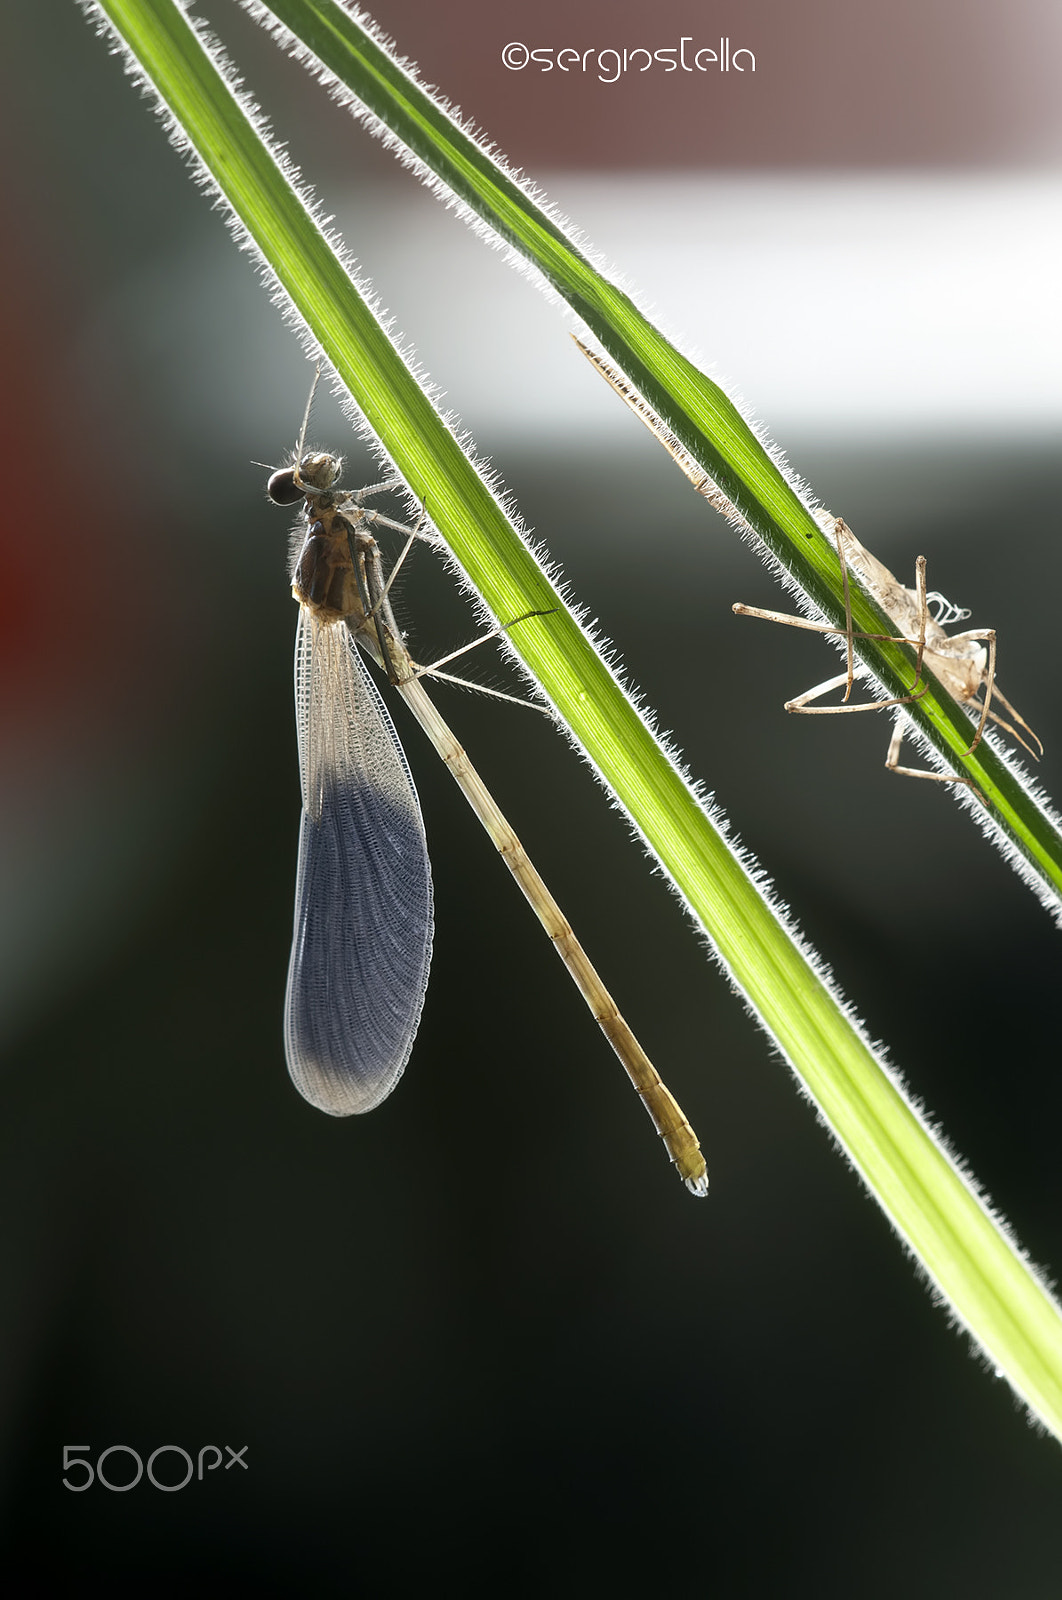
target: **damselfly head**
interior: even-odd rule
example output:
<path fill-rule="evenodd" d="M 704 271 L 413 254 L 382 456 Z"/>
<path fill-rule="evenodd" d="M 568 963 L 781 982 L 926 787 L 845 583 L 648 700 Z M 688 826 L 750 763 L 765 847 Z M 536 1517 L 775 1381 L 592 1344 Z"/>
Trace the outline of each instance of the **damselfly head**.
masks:
<path fill-rule="evenodd" d="M 309 452 L 302 456 L 294 475 L 303 492 L 323 493 L 333 488 L 340 478 L 342 467 L 342 459 L 327 453 Z"/>
<path fill-rule="evenodd" d="M 341 473 L 342 459 L 325 453 L 311 452 L 304 455 L 298 464 L 277 470 L 269 477 L 266 491 L 274 502 L 281 505 L 292 505 L 305 496 L 325 493 L 337 483 Z"/>

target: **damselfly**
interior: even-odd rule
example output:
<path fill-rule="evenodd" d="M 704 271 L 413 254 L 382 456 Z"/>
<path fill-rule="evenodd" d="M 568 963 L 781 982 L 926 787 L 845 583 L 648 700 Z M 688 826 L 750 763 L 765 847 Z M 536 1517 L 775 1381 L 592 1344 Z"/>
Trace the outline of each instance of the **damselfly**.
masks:
<path fill-rule="evenodd" d="M 371 1110 L 390 1094 L 410 1057 L 427 986 L 432 939 L 432 889 L 423 822 L 415 788 L 398 736 L 359 652 L 370 657 L 402 696 L 459 785 L 531 905 L 637 1090 L 687 1188 L 699 1196 L 707 1193 L 706 1165 L 690 1125 L 631 1031 L 515 835 L 423 686 L 426 672 L 411 659 L 393 614 L 374 527 L 386 527 L 417 536 L 363 503 L 396 484 L 383 483 L 352 493 L 338 487 L 342 460 L 327 453 L 304 452 L 305 424 L 293 464 L 271 475 L 267 492 L 281 506 L 305 502 L 306 527 L 292 570 L 293 592 L 300 606 L 295 659 L 297 733 L 303 801 L 293 942 L 285 1006 L 285 1040 L 289 1072 L 302 1095 L 321 1110 L 339 1116 Z"/>

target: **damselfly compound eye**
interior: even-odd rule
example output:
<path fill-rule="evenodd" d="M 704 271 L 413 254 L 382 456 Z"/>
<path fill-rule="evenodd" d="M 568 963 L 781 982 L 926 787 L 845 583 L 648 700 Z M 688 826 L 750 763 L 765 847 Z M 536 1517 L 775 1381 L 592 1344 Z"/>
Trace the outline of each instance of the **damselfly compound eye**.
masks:
<path fill-rule="evenodd" d="M 293 505 L 303 498 L 303 491 L 296 485 L 294 469 L 289 467 L 274 472 L 269 479 L 267 485 L 267 492 L 272 500 L 279 505 Z"/>

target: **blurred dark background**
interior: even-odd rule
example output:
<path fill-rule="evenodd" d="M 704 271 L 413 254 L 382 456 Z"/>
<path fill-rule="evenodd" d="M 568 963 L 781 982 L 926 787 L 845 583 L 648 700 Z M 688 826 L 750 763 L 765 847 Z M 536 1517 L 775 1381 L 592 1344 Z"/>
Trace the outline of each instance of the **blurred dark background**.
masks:
<path fill-rule="evenodd" d="M 298 814 L 284 515 L 264 502 L 261 468 L 291 447 L 311 373 L 292 335 L 78 7 L 8 0 L 1 68 L 9 247 L 4 253 L 5 433 L 3 751 L 4 1507 L 11 1593 L 94 1579 L 158 1594 L 208 1575 L 266 1593 L 412 1593 L 429 1581 L 529 1595 L 710 1589 L 724 1595 L 1056 1594 L 1059 1458 L 958 1337 L 598 789 L 544 720 L 456 694 L 444 706 L 702 1138 L 714 1187 L 703 1205 L 684 1195 L 633 1096 L 508 877 L 415 729 L 406 730 L 434 859 L 438 919 L 433 979 L 415 1055 L 395 1097 L 369 1119 L 335 1123 L 309 1110 L 288 1085 L 280 1039 Z M 1056 277 L 1059 16 L 1047 3 L 871 3 L 457 4 L 380 0 L 373 13 L 409 55 L 632 276 L 668 325 L 725 367 L 817 493 L 905 580 L 925 552 L 932 582 L 1000 632 L 1000 682 L 1048 746 L 1041 777 L 1057 795 L 1060 697 L 1046 601 L 1061 577 L 1056 478 L 1062 395 Z M 836 670 L 821 641 L 732 617 L 732 599 L 780 607 L 780 592 L 568 346 L 563 318 L 474 238 L 225 0 L 207 14 L 397 319 L 642 689 L 897 1065 L 1048 1273 L 1060 1260 L 1056 929 L 1035 899 L 940 787 L 889 778 L 884 719 L 787 719 L 782 701 Z M 669 46 L 684 34 L 756 51 L 756 77 L 703 82 L 507 73 L 502 46 Z M 63 1489 L 62 1447 L 248 1446 L 247 1462 L 174 1493 Z M 462 642 L 471 624 L 427 555 L 400 596 L 421 659 Z M 313 432 L 368 479 L 372 459 L 325 396 Z M 505 684 L 505 668 L 483 657 L 482 681 Z"/>

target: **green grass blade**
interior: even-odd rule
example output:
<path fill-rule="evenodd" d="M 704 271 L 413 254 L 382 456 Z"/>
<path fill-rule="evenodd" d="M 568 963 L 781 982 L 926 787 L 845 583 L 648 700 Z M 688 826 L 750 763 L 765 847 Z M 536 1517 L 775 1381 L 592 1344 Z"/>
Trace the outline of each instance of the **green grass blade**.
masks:
<path fill-rule="evenodd" d="M 376 33 L 368 19 L 331 0 L 243 0 L 251 14 L 276 27 L 320 75 L 404 148 L 428 177 L 535 268 L 576 313 L 683 448 L 731 501 L 742 521 L 803 592 L 809 612 L 836 625 L 844 622 L 843 584 L 836 550 L 793 485 L 725 392 L 684 358 L 575 244 L 561 223 L 415 79 Z M 984 800 L 971 807 L 988 832 L 1056 917 L 1062 919 L 1062 835 L 1059 818 L 997 741 L 984 739 L 972 755 L 970 717 L 933 677 L 925 694 L 909 709 L 913 732 L 937 768 L 967 778 Z M 860 641 L 856 651 L 888 699 L 905 695 L 914 680 L 911 652 L 898 645 Z M 856 581 L 852 584 L 855 628 L 867 633 L 903 633 Z M 952 790 L 963 805 L 972 803 L 971 788 L 955 785 Z"/>
<path fill-rule="evenodd" d="M 747 860 L 729 844 L 719 820 L 713 817 L 563 602 L 386 335 L 264 136 L 175 0 L 84 0 L 89 15 L 104 19 L 127 47 L 136 74 L 164 109 L 175 141 L 191 152 L 200 176 L 229 206 L 238 236 L 253 248 L 314 347 L 322 347 L 415 494 L 429 501 L 433 519 L 492 612 L 499 618 L 553 606 L 556 613 L 521 626 L 512 642 L 704 927 L 729 974 L 808 1089 L 833 1133 L 951 1309 L 1040 1420 L 1062 1436 L 1062 1317 L 1049 1292 L 845 1011 L 827 976 L 786 925 Z"/>

